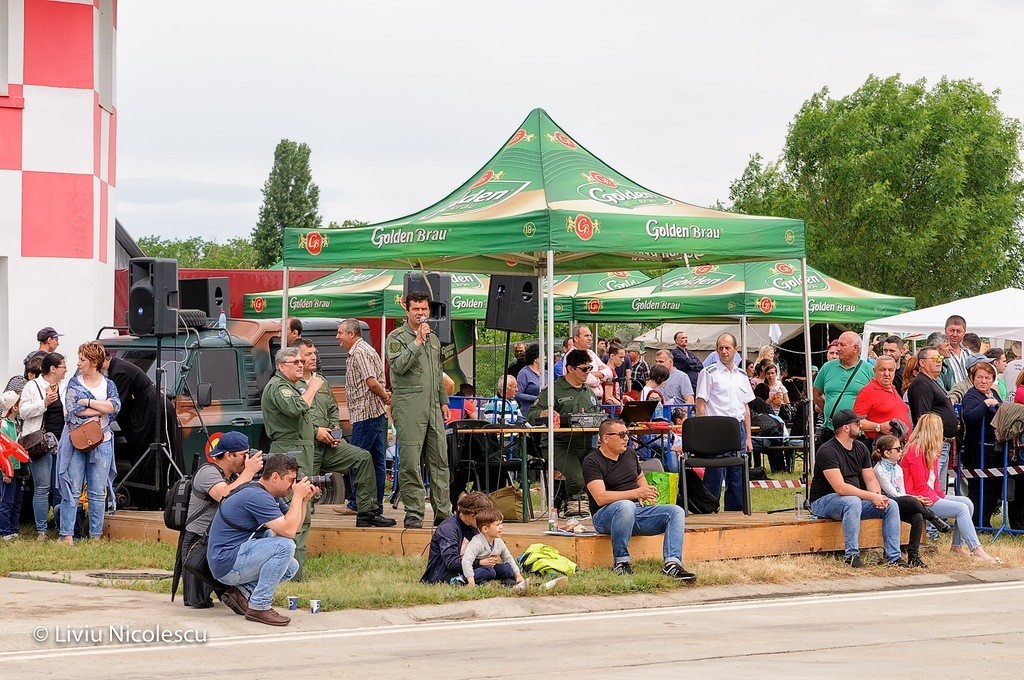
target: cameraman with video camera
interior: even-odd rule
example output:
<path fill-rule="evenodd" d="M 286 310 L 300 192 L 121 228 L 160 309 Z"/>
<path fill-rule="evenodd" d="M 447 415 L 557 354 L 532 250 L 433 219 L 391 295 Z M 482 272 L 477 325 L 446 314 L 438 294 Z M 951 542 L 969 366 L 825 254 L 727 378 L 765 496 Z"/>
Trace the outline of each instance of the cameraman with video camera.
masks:
<path fill-rule="evenodd" d="M 250 456 L 249 440 L 242 432 L 230 431 L 222 435 L 209 455 L 210 462 L 200 466 L 193 476 L 192 490 L 187 509 L 187 522 L 181 548 L 182 555 L 187 555 L 193 544 L 208 534 L 214 516 L 220 503 L 234 490 L 252 481 L 263 466 L 262 456 Z M 212 606 L 210 596 L 215 590 L 189 570 L 183 572 L 184 602 L 185 607 L 207 608 Z M 219 598 L 236 612 L 240 609 L 233 597 L 234 593 L 220 590 Z"/>
<path fill-rule="evenodd" d="M 233 611 L 244 615 L 247 620 L 278 626 L 287 625 L 291 619 L 277 613 L 271 606 L 277 585 L 291 579 L 299 569 L 299 563 L 294 557 L 296 546 L 294 539 L 305 519 L 307 502 L 317 491 L 308 478 L 298 479 L 298 462 L 292 457 L 282 453 L 262 457 L 263 469 L 259 480 L 242 486 L 223 500 L 211 524 L 207 554 L 210 571 L 217 580 L 232 587 L 225 594 L 225 603 L 231 602 Z M 282 499 L 290 494 L 293 498 L 289 507 Z"/>

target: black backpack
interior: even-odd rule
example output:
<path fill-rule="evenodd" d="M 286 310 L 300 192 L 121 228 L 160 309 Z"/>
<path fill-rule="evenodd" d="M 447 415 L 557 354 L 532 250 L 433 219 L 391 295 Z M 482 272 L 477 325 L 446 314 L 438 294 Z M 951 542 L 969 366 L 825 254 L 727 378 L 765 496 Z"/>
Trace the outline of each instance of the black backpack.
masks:
<path fill-rule="evenodd" d="M 212 498 L 205 494 L 201 495 L 193 490 L 193 475 L 184 475 L 168 489 L 165 501 L 164 516 L 164 521 L 167 528 L 181 532 L 185 530 L 186 526 L 216 504 Z M 205 501 L 205 505 L 198 510 L 194 515 L 188 517 L 188 508 L 190 499 L 193 495 Z"/>

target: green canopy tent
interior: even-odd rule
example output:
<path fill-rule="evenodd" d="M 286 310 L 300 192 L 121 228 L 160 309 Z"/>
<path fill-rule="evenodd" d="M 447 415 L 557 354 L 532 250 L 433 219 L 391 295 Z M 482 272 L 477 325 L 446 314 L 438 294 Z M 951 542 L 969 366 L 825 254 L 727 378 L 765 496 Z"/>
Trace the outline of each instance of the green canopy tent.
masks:
<path fill-rule="evenodd" d="M 288 291 L 288 314 L 294 316 L 368 317 L 379 316 L 394 318 L 404 316 L 401 300 L 405 270 L 361 269 L 340 269 L 328 275 Z M 453 319 L 479 320 L 485 317 L 489 279 L 488 275 L 467 274 L 452 274 L 452 308 L 450 312 Z M 281 318 L 283 290 L 244 295 L 244 313 L 247 318 Z"/>
<path fill-rule="evenodd" d="M 609 272 L 556 276 L 554 280 L 554 319 L 559 322 L 574 321 L 574 303 L 577 298 L 589 298 L 599 293 L 616 290 L 632 286 L 647 280 L 651 278 L 639 271 L 617 271 Z"/>
<path fill-rule="evenodd" d="M 527 274 L 548 278 L 548 287 L 537 323 L 546 344 L 545 355 L 553 354 L 554 273 L 570 274 L 778 258 L 805 258 L 805 230 L 802 220 L 734 214 L 695 206 L 646 189 L 604 163 L 567 134 L 542 109 L 535 109 L 478 172 L 444 199 L 425 209 L 396 220 L 335 230 L 285 229 L 283 244 L 285 298 L 289 267 L 350 267 L 361 266 Z M 553 484 L 553 437 L 549 437 L 549 484 Z M 435 143 L 452 143 L 443 135 Z"/>
<path fill-rule="evenodd" d="M 346 268 L 289 290 L 289 315 L 297 316 L 367 317 L 381 315 L 392 318 L 405 316 L 400 301 L 406 270 L 364 269 Z M 610 272 L 557 276 L 554 284 L 556 321 L 572 321 L 574 300 L 577 296 L 589 297 L 599 293 L 631 286 L 650 278 L 639 271 L 616 271 Z M 452 277 L 452 319 L 481 320 L 485 318 L 490 276 L 486 274 L 454 273 Z M 244 315 L 248 318 L 282 318 L 282 290 L 244 294 Z"/>
<path fill-rule="evenodd" d="M 716 265 L 707 264 L 676 270 L 638 285 L 585 298 L 576 298 L 575 315 L 579 321 L 660 321 L 685 318 L 697 321 L 745 317 L 751 322 L 779 323 L 803 320 L 803 280 L 799 273 L 799 260 L 770 260 L 763 262 Z M 807 266 L 809 318 L 811 322 L 862 323 L 878 317 L 900 313 L 915 308 L 915 299 L 870 292 L 842 282 Z"/>

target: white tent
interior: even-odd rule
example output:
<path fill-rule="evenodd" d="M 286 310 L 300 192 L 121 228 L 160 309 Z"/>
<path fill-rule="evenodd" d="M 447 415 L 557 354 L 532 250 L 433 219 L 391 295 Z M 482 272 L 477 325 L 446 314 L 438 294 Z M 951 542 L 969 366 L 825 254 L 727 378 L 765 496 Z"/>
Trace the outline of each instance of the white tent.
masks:
<path fill-rule="evenodd" d="M 864 327 L 862 347 L 862 354 L 866 355 L 870 338 L 876 333 L 918 333 L 924 335 L 936 331 L 942 331 L 947 318 L 952 315 L 961 315 L 967 322 L 967 331 L 976 333 L 982 338 L 1018 340 L 1024 339 L 1024 290 L 1012 288 L 1002 290 L 867 322 Z"/>

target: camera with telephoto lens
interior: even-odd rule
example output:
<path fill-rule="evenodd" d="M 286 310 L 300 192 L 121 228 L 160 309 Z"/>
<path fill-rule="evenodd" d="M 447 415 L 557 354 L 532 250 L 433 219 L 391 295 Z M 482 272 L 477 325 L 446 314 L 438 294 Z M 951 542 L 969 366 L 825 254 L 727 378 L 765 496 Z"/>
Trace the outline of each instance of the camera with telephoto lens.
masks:
<path fill-rule="evenodd" d="M 299 471 L 296 477 L 296 483 L 308 477 L 312 485 L 320 489 L 332 488 L 333 484 L 333 480 L 331 475 L 316 475 L 308 476 Z M 277 454 L 268 453 L 255 449 L 250 449 L 248 456 L 251 457 L 261 456 L 264 464 L 269 456 Z M 302 451 L 289 451 L 280 453 L 295 459 Z M 263 470 L 261 469 L 254 477 L 255 480 L 261 478 Z"/>

